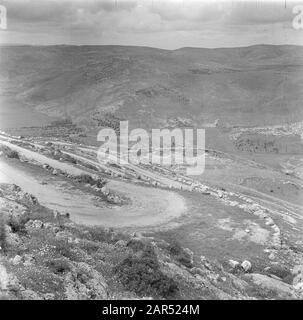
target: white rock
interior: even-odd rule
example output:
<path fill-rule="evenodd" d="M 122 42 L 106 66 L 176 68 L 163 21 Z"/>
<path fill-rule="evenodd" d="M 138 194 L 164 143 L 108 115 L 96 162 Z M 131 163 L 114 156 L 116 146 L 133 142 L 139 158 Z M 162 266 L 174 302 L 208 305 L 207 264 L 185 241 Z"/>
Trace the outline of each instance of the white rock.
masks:
<path fill-rule="evenodd" d="M 251 263 L 247 260 L 244 260 L 241 265 L 241 266 L 244 270 L 246 272 L 250 271 L 252 267 Z"/>
<path fill-rule="evenodd" d="M 218 191 L 218 196 L 219 198 L 223 198 L 223 193 L 220 191 Z"/>
<path fill-rule="evenodd" d="M 301 274 L 303 274 L 303 265 L 298 265 L 294 266 L 294 267 L 292 271 L 292 274 L 296 275 Z"/>
<path fill-rule="evenodd" d="M 238 267 L 240 263 L 237 261 L 230 259 L 229 262 L 228 262 L 231 267 L 234 268 Z"/>
<path fill-rule="evenodd" d="M 21 263 L 22 261 L 22 257 L 20 255 L 16 255 L 12 260 L 12 264 L 15 265 L 17 265 Z"/>
<path fill-rule="evenodd" d="M 303 290 L 303 282 L 299 282 L 301 283 L 297 283 L 297 284 L 293 286 L 295 290 Z"/>
<path fill-rule="evenodd" d="M 274 225 L 274 220 L 273 222 L 272 218 L 268 217 L 267 216 L 265 224 L 270 226 Z"/>

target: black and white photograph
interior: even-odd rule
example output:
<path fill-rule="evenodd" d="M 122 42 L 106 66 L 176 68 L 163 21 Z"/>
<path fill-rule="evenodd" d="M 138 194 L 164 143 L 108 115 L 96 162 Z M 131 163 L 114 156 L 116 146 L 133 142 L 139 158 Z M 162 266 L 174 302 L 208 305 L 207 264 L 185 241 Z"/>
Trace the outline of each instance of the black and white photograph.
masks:
<path fill-rule="evenodd" d="M 0 300 L 51 300 L 55 303 L 64 300 L 97 301 L 99 319 L 118 315 L 130 318 L 145 314 L 197 316 L 202 313 L 202 300 L 303 300 L 303 0 L 0 0 Z M 147 308 L 132 307 L 127 301 L 143 302 Z"/>

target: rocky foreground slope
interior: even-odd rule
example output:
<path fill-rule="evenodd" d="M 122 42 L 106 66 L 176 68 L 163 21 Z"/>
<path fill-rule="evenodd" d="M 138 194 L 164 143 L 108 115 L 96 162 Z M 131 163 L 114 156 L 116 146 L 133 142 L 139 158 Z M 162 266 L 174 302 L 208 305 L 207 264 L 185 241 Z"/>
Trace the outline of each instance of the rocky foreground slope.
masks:
<path fill-rule="evenodd" d="M 52 211 L 40 205 L 34 197 L 24 192 L 16 185 L 1 185 L 1 194 L 2 209 L 1 234 L 0 286 L 1 298 L 10 299 L 105 299 L 128 298 L 190 298 L 205 299 L 209 298 L 228 299 L 248 299 L 261 294 L 269 298 L 300 298 L 299 289 L 302 285 L 302 266 L 295 266 L 292 278 L 294 285 L 285 283 L 276 276 L 252 273 L 250 264 L 247 260 L 240 266 L 234 261 L 229 262 L 229 268 L 218 265 L 201 256 L 199 263 L 193 262 L 192 252 L 177 245 L 135 234 L 120 233 L 109 229 L 84 227 L 71 222 L 68 217 Z"/>

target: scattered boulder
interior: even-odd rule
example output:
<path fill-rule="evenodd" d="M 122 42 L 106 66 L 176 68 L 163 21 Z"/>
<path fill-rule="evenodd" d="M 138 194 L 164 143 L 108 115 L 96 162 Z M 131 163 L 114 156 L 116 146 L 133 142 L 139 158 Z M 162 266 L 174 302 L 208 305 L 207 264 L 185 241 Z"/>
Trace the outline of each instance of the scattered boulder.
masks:
<path fill-rule="evenodd" d="M 240 264 L 238 261 L 230 259 L 228 262 L 230 266 L 234 269 L 238 267 Z"/>
<path fill-rule="evenodd" d="M 22 263 L 22 257 L 20 255 L 16 255 L 11 261 L 13 265 L 20 265 L 18 264 Z"/>
<path fill-rule="evenodd" d="M 220 191 L 218 191 L 218 196 L 219 198 L 223 198 L 223 193 Z"/>
<path fill-rule="evenodd" d="M 265 224 L 271 226 L 275 225 L 274 224 L 274 220 L 273 222 L 272 218 L 268 217 L 264 220 L 266 220 Z"/>
<path fill-rule="evenodd" d="M 247 261 L 249 260 L 244 260 L 241 265 L 242 269 L 246 272 L 249 272 L 250 271 L 252 267 L 251 262 Z"/>
<path fill-rule="evenodd" d="M 29 254 L 25 254 L 24 257 L 24 266 L 30 266 L 34 264 L 35 262 L 36 261 L 34 256 Z"/>

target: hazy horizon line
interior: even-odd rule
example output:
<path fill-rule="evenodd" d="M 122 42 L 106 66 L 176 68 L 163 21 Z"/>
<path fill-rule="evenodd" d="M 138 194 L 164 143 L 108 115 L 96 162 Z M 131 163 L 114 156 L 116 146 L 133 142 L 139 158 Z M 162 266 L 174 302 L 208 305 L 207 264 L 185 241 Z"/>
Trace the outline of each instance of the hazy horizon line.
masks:
<path fill-rule="evenodd" d="M 42 47 L 53 47 L 57 46 L 78 47 L 132 47 L 145 48 L 156 49 L 166 51 L 174 51 L 184 49 L 206 49 L 210 50 L 221 49 L 226 49 L 247 48 L 261 46 L 266 46 L 279 47 L 284 46 L 303 47 L 303 45 L 297 44 L 274 44 L 262 43 L 249 45 L 237 46 L 215 47 L 199 47 L 189 46 L 179 47 L 175 49 L 166 49 L 158 47 L 155 47 L 143 45 L 133 45 L 105 44 L 67 44 L 63 43 L 59 44 L 38 44 L 18 43 L 0 43 L 0 47 L 7 46 L 5 47 L 11 46 L 11 47 L 15 46 Z"/>

